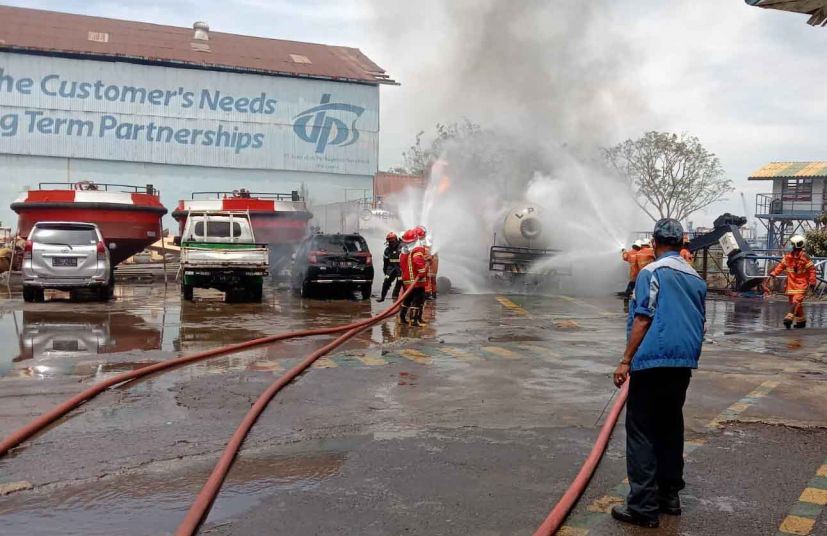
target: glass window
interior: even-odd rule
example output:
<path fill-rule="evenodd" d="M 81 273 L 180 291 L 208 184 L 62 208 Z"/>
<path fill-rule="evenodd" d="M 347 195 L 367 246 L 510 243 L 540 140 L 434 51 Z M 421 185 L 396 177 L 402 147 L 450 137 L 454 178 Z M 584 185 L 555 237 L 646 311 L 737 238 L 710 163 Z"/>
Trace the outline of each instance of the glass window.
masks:
<path fill-rule="evenodd" d="M 367 244 L 361 236 L 352 236 L 333 235 L 329 236 L 319 236 L 314 239 L 314 250 L 323 251 L 331 253 L 355 253 L 364 252 L 368 250 Z"/>
<path fill-rule="evenodd" d="M 786 179 L 783 184 L 782 191 L 782 199 L 785 201 L 812 201 L 812 179 L 806 178 L 798 178 L 796 179 Z"/>
<path fill-rule="evenodd" d="M 203 237 L 208 236 L 212 238 L 230 238 L 230 221 L 208 221 L 206 224 L 206 229 L 209 234 L 205 234 L 205 221 L 197 221 L 194 228 L 194 233 L 196 236 Z M 241 236 L 241 225 L 237 222 L 232 222 L 232 237 L 237 238 Z"/>
<path fill-rule="evenodd" d="M 84 245 L 97 244 L 98 240 L 97 234 L 93 228 L 85 227 L 57 226 L 38 226 L 32 234 L 31 240 L 42 244 L 59 245 Z"/>

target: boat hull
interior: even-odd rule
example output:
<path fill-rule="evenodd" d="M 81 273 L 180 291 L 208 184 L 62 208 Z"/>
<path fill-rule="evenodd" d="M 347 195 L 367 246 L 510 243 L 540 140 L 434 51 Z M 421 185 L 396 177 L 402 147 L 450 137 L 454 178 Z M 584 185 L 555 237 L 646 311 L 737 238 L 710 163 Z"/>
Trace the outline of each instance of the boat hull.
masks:
<path fill-rule="evenodd" d="M 167 211 L 160 203 L 156 196 L 144 194 L 125 194 L 132 203 L 120 202 L 110 194 L 98 200 L 91 199 L 78 201 L 68 199 L 66 194 L 75 192 L 57 191 L 53 192 L 31 191 L 26 199 L 19 200 L 10 206 L 19 215 L 18 230 L 20 237 L 27 238 L 34 224 L 44 221 L 62 221 L 95 223 L 99 228 L 110 253 L 111 261 L 115 266 L 160 239 L 162 226 L 161 219 Z"/>

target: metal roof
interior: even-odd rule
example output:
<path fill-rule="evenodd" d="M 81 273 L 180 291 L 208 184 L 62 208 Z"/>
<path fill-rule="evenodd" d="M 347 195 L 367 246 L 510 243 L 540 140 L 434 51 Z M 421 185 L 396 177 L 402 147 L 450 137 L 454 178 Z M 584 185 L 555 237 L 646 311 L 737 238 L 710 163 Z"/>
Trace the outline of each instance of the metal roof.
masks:
<path fill-rule="evenodd" d="M 811 15 L 808 24 L 815 26 L 827 26 L 827 0 L 745 0 L 747 4 L 764 8 L 796 12 Z"/>
<path fill-rule="evenodd" d="M 827 161 L 810 161 L 808 162 L 772 162 L 767 164 L 751 174 L 748 179 L 751 180 L 767 180 L 777 178 L 793 178 L 797 177 L 820 178 L 827 178 Z"/>
<path fill-rule="evenodd" d="M 239 35 L 209 31 L 209 40 L 195 39 L 194 29 L 23 8 L 0 6 L 0 51 L 79 57 L 109 61 L 123 61 L 205 69 L 312 78 L 372 84 L 396 84 L 383 70 L 356 48 L 308 43 Z"/>

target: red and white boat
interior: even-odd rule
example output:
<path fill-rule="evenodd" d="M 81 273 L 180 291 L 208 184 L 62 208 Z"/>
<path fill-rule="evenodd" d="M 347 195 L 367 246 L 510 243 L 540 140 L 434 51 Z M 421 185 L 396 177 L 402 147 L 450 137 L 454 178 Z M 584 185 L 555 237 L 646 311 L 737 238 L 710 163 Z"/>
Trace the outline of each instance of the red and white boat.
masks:
<path fill-rule="evenodd" d="M 249 213 L 256 241 L 270 245 L 271 265 L 278 267 L 289 258 L 297 244 L 308 234 L 308 221 L 313 217 L 298 192 L 284 193 L 271 193 L 251 192 L 243 189 L 230 192 L 193 192 L 191 200 L 180 200 L 177 207 L 172 213 L 173 218 L 179 223 L 179 235 L 183 233 L 188 213 L 192 211 L 245 211 Z"/>
<path fill-rule="evenodd" d="M 111 261 L 115 265 L 138 253 L 160 238 L 162 230 L 162 217 L 168 210 L 160 203 L 160 193 L 149 184 L 145 187 L 83 181 L 75 183 L 40 183 L 38 189 L 27 191 L 10 206 L 19 215 L 18 234 L 25 239 L 36 222 L 44 221 L 63 221 L 96 223 L 100 229 L 110 253 Z"/>

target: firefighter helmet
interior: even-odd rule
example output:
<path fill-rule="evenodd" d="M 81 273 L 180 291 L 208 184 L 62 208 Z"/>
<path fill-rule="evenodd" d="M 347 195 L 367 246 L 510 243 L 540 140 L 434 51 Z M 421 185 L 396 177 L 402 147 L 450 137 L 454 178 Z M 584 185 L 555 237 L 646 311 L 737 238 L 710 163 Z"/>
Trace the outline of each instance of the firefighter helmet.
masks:
<path fill-rule="evenodd" d="M 804 236 L 798 235 L 794 235 L 796 236 L 791 237 L 790 242 L 793 247 L 793 248 L 800 249 L 804 247 L 806 241 Z"/>
<path fill-rule="evenodd" d="M 402 238 L 402 242 L 406 244 L 410 244 L 414 242 L 418 239 L 416 231 L 413 229 L 409 229 L 403 233 Z"/>
<path fill-rule="evenodd" d="M 386 236 L 386 241 L 390 242 L 393 241 L 397 241 L 398 239 L 398 237 L 396 233 L 394 232 L 389 232 Z"/>
<path fill-rule="evenodd" d="M 425 227 L 420 225 L 414 228 L 415 233 L 417 238 L 422 239 L 426 238 L 427 232 L 427 231 Z"/>

